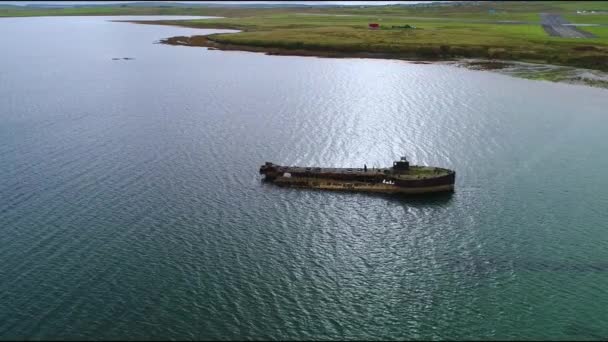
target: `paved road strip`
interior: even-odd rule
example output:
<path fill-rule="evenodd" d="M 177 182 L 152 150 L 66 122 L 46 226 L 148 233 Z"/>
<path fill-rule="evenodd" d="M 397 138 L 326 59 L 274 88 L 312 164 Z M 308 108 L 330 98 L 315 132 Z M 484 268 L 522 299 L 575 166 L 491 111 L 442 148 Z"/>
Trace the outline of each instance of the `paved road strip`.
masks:
<path fill-rule="evenodd" d="M 545 13 L 540 13 L 541 19 L 541 24 L 543 28 L 550 36 L 554 36 L 568 38 L 595 38 L 595 35 L 577 28 L 578 27 L 567 25 L 571 23 L 564 19 L 561 15 L 557 14 Z"/>

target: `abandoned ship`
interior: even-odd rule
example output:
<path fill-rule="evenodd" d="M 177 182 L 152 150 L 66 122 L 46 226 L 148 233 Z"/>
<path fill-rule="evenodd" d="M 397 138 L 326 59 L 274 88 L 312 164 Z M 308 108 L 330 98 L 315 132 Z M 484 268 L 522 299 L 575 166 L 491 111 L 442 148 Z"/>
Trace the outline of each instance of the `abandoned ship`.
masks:
<path fill-rule="evenodd" d="M 343 190 L 369 192 L 404 194 L 419 194 L 443 192 L 454 192 L 455 171 L 443 168 L 427 166 L 410 165 L 406 158 L 402 156 L 400 160 L 394 162 L 392 167 L 369 169 L 365 164 L 363 168 L 333 168 L 311 167 L 285 166 L 278 165 L 268 162 L 261 166 L 259 172 L 265 176 L 264 180 L 280 186 L 329 190 Z"/>

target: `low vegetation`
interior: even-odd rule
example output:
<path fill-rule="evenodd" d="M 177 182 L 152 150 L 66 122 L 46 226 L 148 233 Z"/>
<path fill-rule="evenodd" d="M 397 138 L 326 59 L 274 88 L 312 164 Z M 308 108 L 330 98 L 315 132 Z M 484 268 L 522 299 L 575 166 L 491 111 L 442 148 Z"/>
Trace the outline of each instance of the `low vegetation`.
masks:
<path fill-rule="evenodd" d="M 601 10 L 608 10 L 608 2 L 578 1 L 567 2 L 543 1 L 539 2 L 493 2 L 416 6 L 367 6 L 324 8 L 282 8 L 260 9 L 226 8 L 138 8 L 120 7 L 46 10 L 48 15 L 177 14 L 223 16 L 215 19 L 155 22 L 165 24 L 201 28 L 218 28 L 237 29 L 242 32 L 209 35 L 205 38 L 181 39 L 167 42 L 183 44 L 288 54 L 304 51 L 314 55 L 348 55 L 374 54 L 393 58 L 439 60 L 466 58 L 479 58 L 522 61 L 579 67 L 608 71 L 608 14 L 601 14 Z M 541 28 L 539 12 L 559 13 L 574 23 L 607 25 L 582 27 L 598 37 L 588 39 L 551 37 Z M 42 10 L 14 10 L 0 10 L 0 15 L 44 15 Z M 380 23 L 380 29 L 368 29 L 368 23 Z M 576 14 L 581 11 L 598 11 L 598 14 Z"/>

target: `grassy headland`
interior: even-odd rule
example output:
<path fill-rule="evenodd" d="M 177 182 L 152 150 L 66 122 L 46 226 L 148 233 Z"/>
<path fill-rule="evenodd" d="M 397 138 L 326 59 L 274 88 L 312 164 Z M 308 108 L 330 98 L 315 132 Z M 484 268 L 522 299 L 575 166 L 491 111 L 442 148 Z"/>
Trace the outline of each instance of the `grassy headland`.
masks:
<path fill-rule="evenodd" d="M 320 8 L 309 7 L 295 8 L 144 8 L 112 7 L 39 10 L 15 9 L 0 10 L 0 16 L 57 15 L 167 15 L 199 15 L 220 16 L 224 18 L 197 20 L 145 22 L 155 24 L 174 25 L 198 28 L 213 28 L 236 29 L 242 32 L 190 37 L 175 37 L 164 41 L 172 44 L 256 51 L 278 54 L 295 54 L 325 56 L 375 56 L 386 58 L 445 60 L 464 58 L 482 58 L 543 63 L 608 71 L 608 13 L 577 14 L 577 11 L 608 11 L 608 2 L 580 1 L 563 2 L 555 1 L 533 2 L 492 2 L 423 6 L 371 6 Z M 603 24 L 607 26 L 582 27 L 598 37 L 588 39 L 551 37 L 541 28 L 539 12 L 559 13 L 574 23 Z M 367 25 L 372 22 L 380 24 L 380 29 L 370 30 Z M 414 29 L 392 27 L 405 25 L 415 25 Z"/>

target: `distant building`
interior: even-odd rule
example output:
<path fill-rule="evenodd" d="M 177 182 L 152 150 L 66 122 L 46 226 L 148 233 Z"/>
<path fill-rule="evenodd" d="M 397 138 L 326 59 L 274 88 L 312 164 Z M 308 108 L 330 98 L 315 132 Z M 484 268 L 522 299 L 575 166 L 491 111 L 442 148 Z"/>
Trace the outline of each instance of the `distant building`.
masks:
<path fill-rule="evenodd" d="M 368 29 L 378 29 L 380 25 L 377 23 L 369 23 L 368 27 L 370 28 Z"/>

